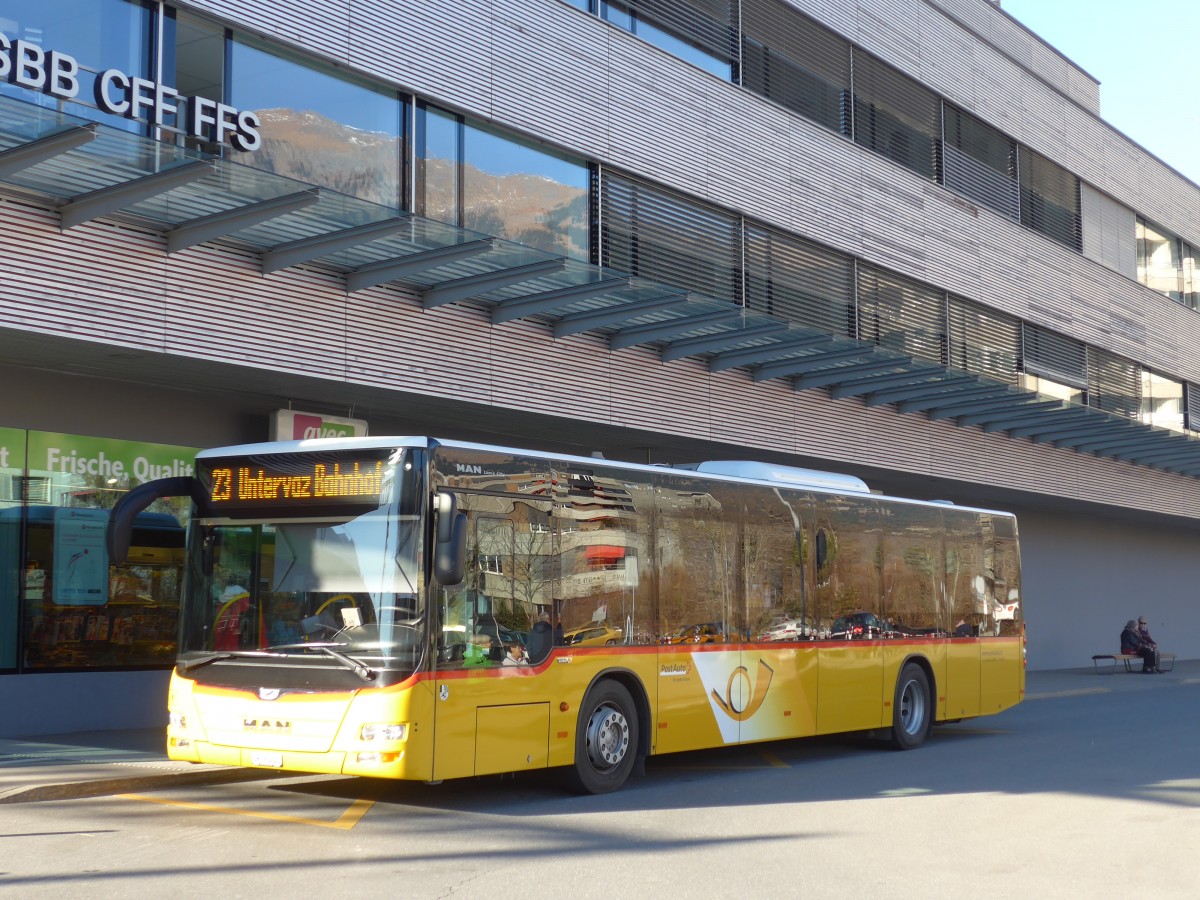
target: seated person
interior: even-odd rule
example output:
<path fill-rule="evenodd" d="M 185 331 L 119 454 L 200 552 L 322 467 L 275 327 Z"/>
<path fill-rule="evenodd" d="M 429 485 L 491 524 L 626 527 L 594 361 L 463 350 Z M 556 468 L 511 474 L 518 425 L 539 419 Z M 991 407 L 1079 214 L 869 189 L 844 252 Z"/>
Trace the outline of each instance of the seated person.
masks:
<path fill-rule="evenodd" d="M 465 648 L 463 663 L 465 667 L 476 667 L 490 665 L 493 661 L 493 651 L 492 638 L 486 634 L 478 634 L 473 636 Z"/>
<path fill-rule="evenodd" d="M 1134 620 L 1129 620 L 1121 634 L 1120 642 L 1122 655 L 1136 655 L 1141 656 L 1143 663 L 1142 672 L 1147 674 L 1161 672 L 1158 668 L 1158 658 L 1156 649 L 1143 641 L 1137 627 L 1138 623 Z"/>
<path fill-rule="evenodd" d="M 525 649 L 519 642 L 513 642 L 507 645 L 507 652 L 501 664 L 505 666 L 519 666 L 528 665 L 525 656 Z"/>

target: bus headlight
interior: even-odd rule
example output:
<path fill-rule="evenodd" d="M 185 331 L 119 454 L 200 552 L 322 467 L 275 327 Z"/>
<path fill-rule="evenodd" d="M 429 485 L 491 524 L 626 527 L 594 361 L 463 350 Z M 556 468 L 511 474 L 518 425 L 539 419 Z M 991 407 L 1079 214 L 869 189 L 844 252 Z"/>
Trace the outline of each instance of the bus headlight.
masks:
<path fill-rule="evenodd" d="M 405 741 L 407 733 L 407 723 L 372 723 L 361 726 L 360 737 L 363 741 Z"/>
<path fill-rule="evenodd" d="M 172 728 L 183 729 L 187 729 L 187 718 L 184 714 L 174 711 L 169 711 L 169 723 Z"/>

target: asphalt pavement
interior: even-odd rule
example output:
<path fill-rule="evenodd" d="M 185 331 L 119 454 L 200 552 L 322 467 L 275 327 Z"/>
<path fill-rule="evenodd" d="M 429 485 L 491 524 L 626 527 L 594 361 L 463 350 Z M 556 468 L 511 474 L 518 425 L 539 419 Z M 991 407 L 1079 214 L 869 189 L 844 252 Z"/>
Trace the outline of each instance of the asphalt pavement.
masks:
<path fill-rule="evenodd" d="M 164 729 L 85 732 L 0 739 L 0 804 L 106 796 L 193 784 L 210 784 L 269 779 L 281 775 L 275 771 L 192 764 L 167 759 Z M 1122 667 L 1068 669 L 1027 672 L 1026 702 L 1117 692 L 1168 691 L 1182 684 L 1200 684 L 1200 660 L 1178 661 L 1173 671 L 1160 675 L 1127 674 Z"/>

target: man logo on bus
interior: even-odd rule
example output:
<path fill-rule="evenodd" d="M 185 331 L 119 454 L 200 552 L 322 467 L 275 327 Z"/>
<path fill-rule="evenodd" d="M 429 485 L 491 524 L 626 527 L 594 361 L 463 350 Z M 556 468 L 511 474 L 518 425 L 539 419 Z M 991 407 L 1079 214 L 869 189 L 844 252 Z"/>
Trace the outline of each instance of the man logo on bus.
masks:
<path fill-rule="evenodd" d="M 733 670 L 728 681 L 725 698 L 721 697 L 715 689 L 711 693 L 714 702 L 731 718 L 739 722 L 745 721 L 753 716 L 763 704 L 773 676 L 773 671 L 761 658 L 758 662 L 758 678 L 749 701 L 745 706 L 739 706 L 739 701 L 749 694 L 751 680 L 746 666 L 739 666 Z M 736 694 L 735 699 L 735 682 L 738 682 Z"/>

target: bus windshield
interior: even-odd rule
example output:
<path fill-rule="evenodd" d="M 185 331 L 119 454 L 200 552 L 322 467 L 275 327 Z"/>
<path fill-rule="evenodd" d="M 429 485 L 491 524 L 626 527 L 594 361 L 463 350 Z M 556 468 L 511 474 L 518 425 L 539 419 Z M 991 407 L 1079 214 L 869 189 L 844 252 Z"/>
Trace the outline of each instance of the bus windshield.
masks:
<path fill-rule="evenodd" d="M 397 497 L 413 481 L 384 479 L 381 491 L 354 510 L 329 510 L 290 502 L 279 516 L 265 515 L 262 503 L 246 514 L 193 519 L 188 541 L 188 565 L 181 615 L 179 665 L 184 671 L 229 658 L 241 663 L 276 663 L 302 657 L 336 666 L 345 657 L 370 670 L 414 670 L 419 662 L 424 615 L 422 591 L 420 505 L 413 497 Z"/>

